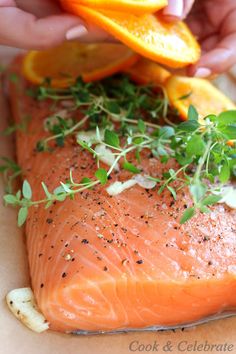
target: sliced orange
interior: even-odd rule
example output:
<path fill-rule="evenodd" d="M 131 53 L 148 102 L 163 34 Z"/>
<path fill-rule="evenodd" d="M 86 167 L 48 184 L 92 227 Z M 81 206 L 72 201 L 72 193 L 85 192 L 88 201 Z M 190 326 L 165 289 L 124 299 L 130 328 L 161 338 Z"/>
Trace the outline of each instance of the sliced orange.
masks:
<path fill-rule="evenodd" d="M 103 10 L 96 10 L 88 7 L 82 6 L 70 0 L 64 0 L 63 5 L 66 10 L 102 28 L 106 31 L 111 34 L 129 47 L 143 56 L 155 61 L 171 67 L 177 68 L 186 66 L 197 61 L 200 56 L 200 48 L 196 40 L 188 28 L 183 22 L 173 23 L 169 23 L 165 22 L 156 15 L 150 14 L 145 14 L 141 16 L 137 16 L 133 14 Z"/>
<path fill-rule="evenodd" d="M 188 114 L 188 109 L 190 105 L 193 105 L 197 110 L 201 118 L 205 117 L 210 114 L 218 114 L 224 111 L 229 110 L 235 110 L 236 108 L 235 104 L 219 90 L 208 81 L 204 79 L 196 78 L 192 78 L 177 76 L 171 76 L 167 81 L 166 85 L 165 85 L 170 102 L 178 111 L 183 119 L 187 120 Z"/>
<path fill-rule="evenodd" d="M 99 80 L 126 69 L 138 60 L 138 55 L 128 48 L 121 44 L 81 44 L 77 42 L 67 42 L 55 48 L 44 51 L 32 51 L 27 54 L 26 55 L 23 62 L 23 72 L 26 79 L 36 84 L 42 84 L 45 78 L 50 78 L 52 87 L 56 87 L 60 88 L 69 86 L 74 82 L 77 77 L 81 77 L 85 82 L 89 82 Z"/>
<path fill-rule="evenodd" d="M 165 69 L 155 62 L 152 61 L 145 58 L 141 58 L 131 67 L 125 70 L 125 71 L 130 77 L 133 81 L 139 84 L 146 85 L 150 84 L 159 85 L 163 85 L 166 81 L 171 75 L 170 72 Z"/>
<path fill-rule="evenodd" d="M 71 3 L 77 4 L 85 6 L 92 8 L 102 9 L 106 9 L 114 11 L 125 12 L 130 12 L 134 14 L 154 13 L 168 5 L 168 0 L 70 0 Z M 62 5 L 69 0 L 61 0 Z"/>

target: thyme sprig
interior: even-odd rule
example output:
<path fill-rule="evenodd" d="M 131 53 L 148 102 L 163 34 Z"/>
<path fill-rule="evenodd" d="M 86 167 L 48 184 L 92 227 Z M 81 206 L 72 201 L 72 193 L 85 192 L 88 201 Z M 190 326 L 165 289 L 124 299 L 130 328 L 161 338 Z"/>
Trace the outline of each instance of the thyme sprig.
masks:
<path fill-rule="evenodd" d="M 220 188 L 236 176 L 236 111 L 224 112 L 218 116 L 212 115 L 200 119 L 197 111 L 193 106 L 189 107 L 188 121 L 177 124 L 172 122 L 176 115 L 170 108 L 164 92 L 154 94 L 151 87 L 139 87 L 132 84 L 126 77 L 109 79 L 102 83 L 90 84 L 85 84 L 78 80 L 75 85 L 68 89 L 56 90 L 49 88 L 39 88 L 35 97 L 40 100 L 49 99 L 55 102 L 72 100 L 68 113 L 79 109 L 85 117 L 79 122 L 60 117 L 50 125 L 49 131 L 51 135 L 37 145 L 39 151 L 47 150 L 49 142 L 55 139 L 56 145 L 63 146 L 66 137 L 73 135 L 79 145 L 90 153 L 97 162 L 97 170 L 92 179 L 85 177 L 79 182 L 74 181 L 72 169 L 67 180 L 62 182 L 54 191 L 49 191 L 46 184 L 42 182 L 42 186 L 45 196 L 39 201 L 34 201 L 32 190 L 28 182 L 24 181 L 22 189 L 15 194 L 9 193 L 4 198 L 6 203 L 19 207 L 18 224 L 22 226 L 27 217 L 29 208 L 44 203 L 46 208 L 50 207 L 54 201 L 63 201 L 67 198 L 73 199 L 76 194 L 99 185 L 106 185 L 109 177 L 117 167 L 128 170 L 131 175 L 141 173 L 142 159 L 142 151 L 147 150 L 164 165 L 163 172 L 160 177 L 151 176 L 145 176 L 156 183 L 157 193 L 161 194 L 166 188 L 176 200 L 181 188 L 188 188 L 192 198 L 192 204 L 184 213 L 181 219 L 181 223 L 185 223 L 194 216 L 197 212 L 206 213 L 210 211 L 210 206 L 218 202 L 223 197 L 219 194 Z M 96 147 L 100 146 L 108 150 L 113 159 L 107 169 L 101 168 L 99 163 L 104 160 Z M 176 160 L 177 169 L 164 167 L 170 159 Z M 89 133 L 88 138 L 80 138 L 81 129 L 84 134 Z"/>
<path fill-rule="evenodd" d="M 154 93 L 151 86 L 138 86 L 131 83 L 126 76 L 121 78 L 104 80 L 102 83 L 86 84 L 79 80 L 76 81 L 75 85 L 67 89 L 53 89 L 49 87 L 40 87 L 34 92 L 30 91 L 30 95 L 32 95 L 39 100 L 44 100 L 49 99 L 55 102 L 61 102 L 71 100 L 70 112 L 80 109 L 81 113 L 86 117 L 81 123 L 76 123 L 68 129 L 67 120 L 59 120 L 51 129 L 52 136 L 37 143 L 37 151 L 44 151 L 48 149 L 48 143 L 54 139 L 59 146 L 63 146 L 65 137 L 74 134 L 78 131 L 82 123 L 85 124 L 89 119 L 89 128 L 96 128 L 96 126 L 107 128 L 118 122 L 125 126 L 141 119 L 145 119 L 148 127 L 158 127 L 156 124 L 159 119 L 163 118 L 171 124 L 167 117 L 171 115 L 177 115 L 171 109 L 164 89 L 160 87 L 160 94 Z"/>
<path fill-rule="evenodd" d="M 20 167 L 11 159 L 7 157 L 4 157 L 0 158 L 1 161 L 0 166 L 0 173 L 2 173 L 5 184 L 5 191 L 8 193 L 13 193 L 14 187 L 13 185 L 15 180 L 20 176 L 22 172 Z"/>

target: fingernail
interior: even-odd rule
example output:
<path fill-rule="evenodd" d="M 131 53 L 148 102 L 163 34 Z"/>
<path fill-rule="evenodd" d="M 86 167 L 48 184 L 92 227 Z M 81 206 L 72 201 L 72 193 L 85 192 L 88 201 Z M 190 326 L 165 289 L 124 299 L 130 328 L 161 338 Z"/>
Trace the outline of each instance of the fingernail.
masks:
<path fill-rule="evenodd" d="M 183 14 L 184 8 L 183 4 L 183 0 L 171 0 L 170 2 L 169 0 L 169 5 L 163 10 L 163 14 L 168 16 L 181 17 Z"/>
<path fill-rule="evenodd" d="M 74 27 L 67 31 L 66 35 L 66 39 L 69 40 L 71 40 L 83 37 L 85 35 L 89 32 L 88 31 L 85 26 L 81 25 L 77 25 L 79 26 Z"/>
<path fill-rule="evenodd" d="M 195 72 L 194 76 L 200 78 L 204 78 L 209 77 L 212 73 L 210 69 L 206 68 L 200 68 Z"/>

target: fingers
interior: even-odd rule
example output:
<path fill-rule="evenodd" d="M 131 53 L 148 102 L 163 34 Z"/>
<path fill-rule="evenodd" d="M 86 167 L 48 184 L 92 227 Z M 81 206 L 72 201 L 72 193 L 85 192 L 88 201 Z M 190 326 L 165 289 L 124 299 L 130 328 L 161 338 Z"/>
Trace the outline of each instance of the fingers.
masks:
<path fill-rule="evenodd" d="M 178 20 L 183 19 L 188 15 L 195 1 L 196 0 L 169 0 L 168 5 L 163 11 L 163 14 L 166 20 L 170 21 L 174 21 Z"/>
<path fill-rule="evenodd" d="M 163 10 L 163 14 L 166 19 L 167 20 L 171 21 L 175 21 L 181 18 L 183 14 L 184 10 L 184 0 L 169 0 L 168 2 L 168 6 Z"/>
<path fill-rule="evenodd" d="M 186 18 L 190 12 L 195 2 L 195 0 L 184 0 L 184 9 L 182 17 L 182 19 Z"/>
<path fill-rule="evenodd" d="M 50 16 L 42 19 L 38 19 L 33 15 L 25 12 L 15 7 L 2 7 L 0 13 L 0 44 L 3 44 L 25 49 L 42 49 L 56 45 L 62 42 L 66 39 L 66 33 L 75 27 L 80 28 L 80 37 L 88 33 L 82 21 L 77 17 L 69 15 L 60 15 Z"/>
<path fill-rule="evenodd" d="M 117 42 L 117 40 L 109 34 L 96 26 L 86 23 L 86 27 L 87 31 L 85 33 L 81 33 L 81 27 L 80 25 L 73 28 L 69 30 L 66 34 L 66 39 L 69 40 L 78 40 L 78 41 L 83 43 L 106 42 Z"/>
<path fill-rule="evenodd" d="M 61 9 L 58 1 L 50 0 L 35 0 L 31 1 L 27 0 L 15 0 L 17 7 L 24 11 L 28 13 L 34 14 L 37 18 L 42 18 L 48 16 L 62 13 L 62 9 Z"/>
<path fill-rule="evenodd" d="M 220 74 L 229 70 L 236 62 L 236 50 L 235 52 L 236 44 L 236 33 L 229 35 L 225 38 L 219 42 L 217 44 L 210 52 L 205 53 L 197 64 L 192 66 L 188 70 L 188 74 L 192 76 L 203 77 L 208 77 L 214 74 Z M 210 46 L 214 45 L 215 38 L 211 38 L 213 44 L 209 42 L 208 45 Z"/>

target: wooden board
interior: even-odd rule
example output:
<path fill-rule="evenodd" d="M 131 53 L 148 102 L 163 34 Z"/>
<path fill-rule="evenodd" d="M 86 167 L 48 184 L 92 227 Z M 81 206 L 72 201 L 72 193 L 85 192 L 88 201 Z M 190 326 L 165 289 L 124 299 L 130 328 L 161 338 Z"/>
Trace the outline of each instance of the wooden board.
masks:
<path fill-rule="evenodd" d="M 6 306 L 4 298 L 8 291 L 12 289 L 29 285 L 29 279 L 27 265 L 27 257 L 24 242 L 24 237 L 16 225 L 16 214 L 15 210 L 3 207 L 0 203 L 0 272 L 1 276 L 0 291 L 0 354 L 101 354 L 129 354 L 133 352 L 144 353 L 148 351 L 134 351 L 137 347 L 137 343 L 146 345 L 153 346 L 153 352 L 166 353 L 168 342 L 172 347 L 173 354 L 182 353 L 186 342 L 190 345 L 196 342 L 203 345 L 207 341 L 210 345 L 219 344 L 225 345 L 226 343 L 233 346 L 227 352 L 236 353 L 236 318 L 227 319 L 200 326 L 194 329 L 185 331 L 150 333 L 137 333 L 117 335 L 105 335 L 85 337 L 79 337 L 51 332 L 49 331 L 40 335 L 32 332 L 15 319 Z M 0 88 L 0 132 L 6 127 L 7 115 L 8 115 L 6 101 L 2 90 Z M 0 156 L 12 156 L 13 152 L 12 140 L 0 137 Z M 12 53 L 5 49 L 0 49 L 0 56 L 6 63 L 11 57 Z M 3 192 L 3 184 L 0 180 L 0 198 L 2 198 Z M 216 349 L 205 351 L 205 353 L 219 353 L 220 351 Z"/>

